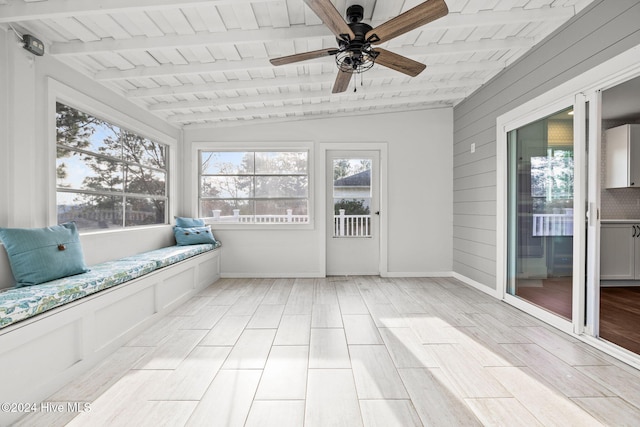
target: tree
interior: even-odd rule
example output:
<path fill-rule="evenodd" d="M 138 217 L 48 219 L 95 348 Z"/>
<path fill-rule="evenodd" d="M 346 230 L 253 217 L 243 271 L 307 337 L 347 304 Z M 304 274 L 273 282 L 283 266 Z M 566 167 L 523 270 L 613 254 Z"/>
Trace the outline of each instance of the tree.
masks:
<path fill-rule="evenodd" d="M 257 152 L 202 152 L 201 157 L 201 166 L 202 176 L 200 192 L 202 198 L 201 209 L 205 212 L 215 209 L 220 210 L 223 216 L 231 215 L 233 209 L 239 209 L 242 215 L 283 214 L 289 209 L 297 209 L 299 213 L 306 214 L 306 198 L 308 194 L 308 161 L 306 151 Z M 304 208 L 297 202 L 301 199 L 305 199 Z"/>
<path fill-rule="evenodd" d="M 69 157 L 77 153 L 61 147 L 84 149 L 90 146 L 90 138 L 96 130 L 91 125 L 96 123 L 96 119 L 75 109 L 60 103 L 56 103 L 56 123 L 57 159 Z M 63 162 L 57 166 L 57 178 L 60 180 L 67 178 L 67 164 Z"/>
<path fill-rule="evenodd" d="M 366 171 L 371 169 L 371 160 L 369 159 L 352 160 L 348 159 L 338 159 L 333 161 L 334 177 L 334 181 Z"/>
<path fill-rule="evenodd" d="M 334 203 L 335 214 L 339 214 L 340 209 L 345 209 L 345 215 L 370 215 L 370 208 L 365 205 L 365 200 L 361 199 L 342 199 L 339 201 Z"/>
<path fill-rule="evenodd" d="M 114 224 L 122 224 L 122 202 L 127 204 L 129 212 L 138 213 L 134 224 L 149 223 L 161 223 L 165 221 L 166 203 L 162 197 L 152 196 L 166 196 L 166 148 L 162 145 L 62 104 L 57 103 L 57 146 L 58 159 L 75 156 L 93 172 L 82 180 L 79 190 L 90 190 L 96 194 L 78 193 L 75 200 L 81 203 L 89 210 L 95 212 L 112 212 L 108 216 Z M 59 181 L 68 177 L 66 162 L 58 162 L 57 174 Z M 125 192 L 150 197 L 125 197 Z M 103 215 L 97 215 L 98 220 Z"/>

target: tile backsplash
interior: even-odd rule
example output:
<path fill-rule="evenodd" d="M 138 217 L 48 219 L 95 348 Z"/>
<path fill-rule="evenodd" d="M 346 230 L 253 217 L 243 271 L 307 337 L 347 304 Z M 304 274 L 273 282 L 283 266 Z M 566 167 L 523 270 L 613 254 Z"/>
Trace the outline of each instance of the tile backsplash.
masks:
<path fill-rule="evenodd" d="M 640 219 L 640 188 L 628 188 L 606 189 L 604 183 L 605 172 L 606 138 L 603 132 L 601 162 L 601 219 Z M 640 118 L 631 120 L 607 120 L 603 121 L 602 126 L 603 131 L 610 128 L 625 124 L 640 124 Z"/>

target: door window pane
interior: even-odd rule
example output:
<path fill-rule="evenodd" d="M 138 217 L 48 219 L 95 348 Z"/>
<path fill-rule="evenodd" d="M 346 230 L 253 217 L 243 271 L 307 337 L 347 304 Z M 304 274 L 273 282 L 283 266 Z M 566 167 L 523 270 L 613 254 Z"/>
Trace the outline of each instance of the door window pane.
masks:
<path fill-rule="evenodd" d="M 571 320 L 573 267 L 573 230 L 574 158 L 572 109 L 570 108 L 510 132 L 508 136 L 508 177 L 508 292 L 561 316 Z"/>
<path fill-rule="evenodd" d="M 356 158 L 333 159 L 333 193 L 334 219 L 333 236 L 337 238 L 350 237 L 371 237 L 371 201 L 372 197 L 371 174 L 372 163 L 370 159 Z"/>

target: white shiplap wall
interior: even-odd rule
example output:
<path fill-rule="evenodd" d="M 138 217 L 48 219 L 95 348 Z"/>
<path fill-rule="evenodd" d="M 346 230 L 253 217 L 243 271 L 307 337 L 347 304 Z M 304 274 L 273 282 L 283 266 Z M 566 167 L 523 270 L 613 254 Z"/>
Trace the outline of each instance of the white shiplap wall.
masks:
<path fill-rule="evenodd" d="M 594 2 L 529 52 L 457 106 L 454 110 L 454 187 L 453 268 L 456 273 L 492 289 L 496 288 L 496 123 L 497 117 L 626 50 L 640 44 L 640 2 L 629 0 L 600 0 Z M 474 142 L 476 147 L 476 153 L 470 153 L 470 146 Z"/>

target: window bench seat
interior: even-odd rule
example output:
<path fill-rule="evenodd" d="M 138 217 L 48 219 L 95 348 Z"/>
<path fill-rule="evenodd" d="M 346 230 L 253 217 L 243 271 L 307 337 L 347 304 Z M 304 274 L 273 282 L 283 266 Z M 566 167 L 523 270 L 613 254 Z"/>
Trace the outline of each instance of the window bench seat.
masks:
<path fill-rule="evenodd" d="M 8 289 L 0 292 L 0 359 L 4 367 L 0 392 L 0 402 L 39 403 L 81 372 L 92 366 L 192 296 L 213 283 L 220 277 L 220 243 L 166 247 L 90 266 L 88 272 L 33 286 Z M 13 421 L 23 414 L 0 413 L 0 426 Z"/>
<path fill-rule="evenodd" d="M 51 281 L 43 284 L 10 289 L 0 293 L 0 328 L 66 304 L 86 296 L 137 278 L 160 268 L 166 267 L 191 257 L 215 249 L 221 245 L 200 244 L 187 246 L 174 246 L 151 251 L 92 266 L 88 272 Z"/>

